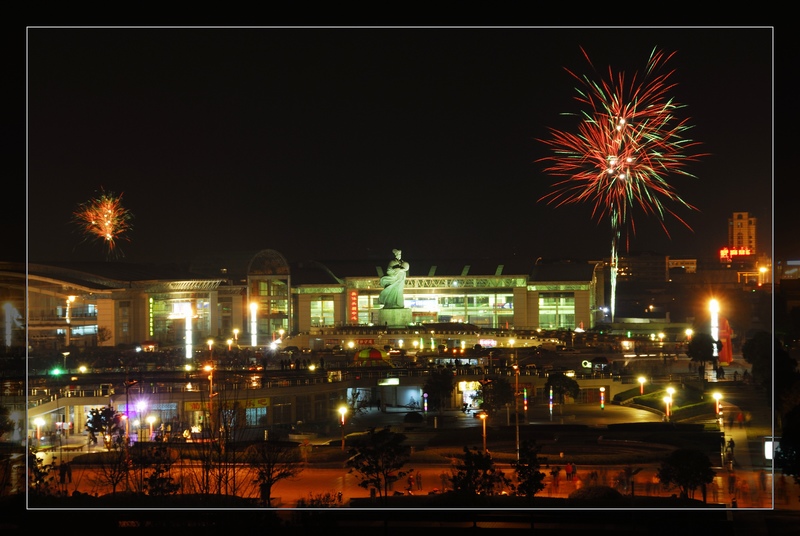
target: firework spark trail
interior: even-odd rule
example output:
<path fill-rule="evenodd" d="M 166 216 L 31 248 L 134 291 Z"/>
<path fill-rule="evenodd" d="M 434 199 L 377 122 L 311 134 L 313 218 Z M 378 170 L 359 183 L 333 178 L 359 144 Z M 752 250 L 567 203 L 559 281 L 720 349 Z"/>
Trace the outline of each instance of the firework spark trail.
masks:
<path fill-rule="evenodd" d="M 696 208 L 680 198 L 665 178 L 671 174 L 693 177 L 686 169 L 687 165 L 705 155 L 691 152 L 699 143 L 683 137 L 691 127 L 685 119 L 679 120 L 674 113 L 683 107 L 667 95 L 676 85 L 668 81 L 674 70 L 662 72 L 664 65 L 675 53 L 667 55 L 654 49 L 648 61 L 644 78 L 640 83 L 635 74 L 627 84 L 624 73 L 615 74 L 610 66 L 607 79 L 597 82 L 564 69 L 584 86 L 578 87 L 575 99 L 583 108 L 579 114 L 563 114 L 578 117 L 580 121 L 576 134 L 550 128 L 551 139 L 540 140 L 552 149 L 553 154 L 538 160 L 548 162 L 545 172 L 561 179 L 554 183 L 553 190 L 539 199 L 557 207 L 569 204 L 588 203 L 592 204 L 592 217 L 598 220 L 609 219 L 612 229 L 611 265 L 611 320 L 614 316 L 619 243 L 624 230 L 635 234 L 634 208 L 641 209 L 644 214 L 657 216 L 665 233 L 670 235 L 664 220 L 668 214 L 689 228 L 688 224 L 664 203 L 671 202 L 690 210 Z M 585 50 L 581 49 L 589 65 L 594 67 Z M 630 237 L 626 231 L 625 240 L 629 246 Z"/>
<path fill-rule="evenodd" d="M 111 193 L 102 192 L 100 196 L 79 205 L 73 215 L 75 223 L 81 228 L 87 240 L 92 239 L 102 241 L 107 247 L 107 254 L 111 256 L 119 253 L 117 246 L 117 241 L 122 239 L 129 240 L 125 235 L 132 227 L 130 221 L 134 216 L 122 206 L 122 193 L 118 197 Z"/>

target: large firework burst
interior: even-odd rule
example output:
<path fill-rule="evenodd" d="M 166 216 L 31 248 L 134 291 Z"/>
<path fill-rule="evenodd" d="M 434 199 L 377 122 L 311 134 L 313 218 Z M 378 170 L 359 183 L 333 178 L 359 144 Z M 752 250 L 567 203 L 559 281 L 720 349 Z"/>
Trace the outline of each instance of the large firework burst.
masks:
<path fill-rule="evenodd" d="M 111 192 L 102 191 L 98 197 L 80 204 L 73 214 L 74 222 L 81 228 L 86 240 L 93 239 L 103 242 L 107 249 L 107 257 L 121 256 L 121 252 L 117 246 L 117 241 L 122 239 L 129 240 L 124 234 L 132 228 L 130 221 L 134 216 L 122 206 L 122 194 L 116 196 Z"/>
<path fill-rule="evenodd" d="M 614 318 L 619 244 L 624 231 L 626 247 L 629 243 L 628 230 L 636 234 L 632 208 L 639 207 L 645 214 L 659 216 L 662 227 L 669 237 L 664 217 L 669 214 L 689 228 L 688 224 L 663 203 L 670 202 L 691 210 L 695 208 L 679 197 L 666 179 L 671 173 L 695 177 L 686 170 L 686 164 L 704 155 L 691 152 L 699 143 L 684 137 L 690 127 L 685 119 L 679 119 L 673 114 L 683 107 L 667 95 L 676 86 L 668 80 L 675 71 L 663 69 L 674 53 L 667 55 L 654 48 L 649 58 L 641 82 L 635 74 L 627 84 L 624 73 L 615 74 L 610 66 L 607 79 L 596 82 L 585 75 L 580 76 L 565 68 L 568 73 L 581 83 L 575 98 L 583 108 L 580 114 L 567 114 L 581 118 L 576 134 L 550 129 L 551 139 L 542 141 L 552 149 L 553 154 L 538 160 L 550 162 L 545 170 L 548 174 L 563 178 L 553 184 L 553 190 L 539 200 L 557 206 L 587 202 L 592 204 L 592 218 L 609 219 L 612 230 L 611 265 L 611 317 Z M 580 48 L 591 68 L 592 63 L 585 51 Z"/>

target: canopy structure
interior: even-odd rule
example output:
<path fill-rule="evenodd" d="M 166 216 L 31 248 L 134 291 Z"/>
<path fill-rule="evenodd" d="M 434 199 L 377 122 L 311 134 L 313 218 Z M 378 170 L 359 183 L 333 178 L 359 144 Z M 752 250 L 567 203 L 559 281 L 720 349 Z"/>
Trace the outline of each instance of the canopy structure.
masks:
<path fill-rule="evenodd" d="M 365 348 L 359 351 L 355 355 L 355 364 L 368 366 L 375 365 L 387 365 L 391 366 L 391 362 L 388 353 L 382 350 L 373 347 Z"/>

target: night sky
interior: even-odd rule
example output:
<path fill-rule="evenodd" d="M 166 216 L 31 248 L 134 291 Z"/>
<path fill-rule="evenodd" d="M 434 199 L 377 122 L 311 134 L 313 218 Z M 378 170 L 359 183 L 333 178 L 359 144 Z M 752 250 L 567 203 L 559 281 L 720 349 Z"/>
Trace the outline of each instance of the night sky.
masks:
<path fill-rule="evenodd" d="M 294 260 L 390 258 L 392 248 L 401 248 L 406 259 L 489 257 L 498 259 L 601 258 L 610 255 L 611 223 L 593 218 L 589 203 L 557 208 L 540 201 L 557 179 L 544 173 L 548 127 L 576 132 L 578 120 L 561 114 L 582 111 L 575 99 L 577 84 L 564 68 L 601 80 L 609 70 L 641 73 L 653 48 L 676 53 L 667 65 L 674 69 L 672 94 L 693 127 L 688 137 L 703 144 L 696 150 L 710 155 L 686 167 L 696 178 L 669 175 L 668 182 L 696 211 L 670 204 L 692 229 L 669 217 L 663 221 L 635 211 L 636 231 L 629 250 L 708 258 L 727 243 L 727 219 L 735 211 L 747 211 L 759 218 L 759 249 L 770 251 L 774 213 L 793 211 L 788 191 L 775 193 L 774 142 L 773 28 L 364 28 L 29 28 L 27 32 L 27 243 L 30 262 L 100 260 L 108 258 L 106 245 L 87 238 L 72 221 L 76 207 L 104 192 L 119 195 L 133 217 L 129 240 L 118 241 L 118 256 L 128 262 L 184 261 L 209 252 L 274 249 Z M 779 228 L 775 237 L 775 257 L 800 257 L 797 235 Z M 580 52 L 583 46 L 593 63 L 594 71 Z"/>

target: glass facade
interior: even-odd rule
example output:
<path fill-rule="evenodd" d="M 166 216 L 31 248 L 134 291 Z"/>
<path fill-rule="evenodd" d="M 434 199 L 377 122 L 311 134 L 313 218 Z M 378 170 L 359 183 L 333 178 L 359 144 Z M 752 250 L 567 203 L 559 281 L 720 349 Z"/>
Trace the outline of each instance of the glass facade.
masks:
<path fill-rule="evenodd" d="M 571 330 L 575 328 L 575 300 L 574 293 L 568 292 L 542 292 L 539 296 L 539 326 L 543 329 L 567 329 Z"/>
<path fill-rule="evenodd" d="M 514 295 L 506 292 L 486 294 L 458 294 L 446 293 L 416 294 L 406 292 L 404 296 L 405 306 L 411 310 L 414 323 L 442 322 L 469 323 L 481 327 L 497 327 L 510 328 L 514 327 Z M 369 324 L 372 312 L 379 310 L 378 296 L 361 294 L 358 298 L 358 324 Z"/>
<path fill-rule="evenodd" d="M 318 298 L 313 300 L 310 304 L 310 321 L 312 327 L 330 327 L 335 325 L 335 317 L 334 300 L 332 296 L 321 296 Z"/>

